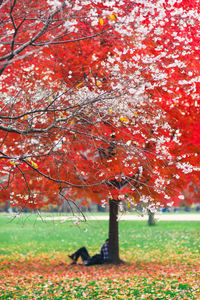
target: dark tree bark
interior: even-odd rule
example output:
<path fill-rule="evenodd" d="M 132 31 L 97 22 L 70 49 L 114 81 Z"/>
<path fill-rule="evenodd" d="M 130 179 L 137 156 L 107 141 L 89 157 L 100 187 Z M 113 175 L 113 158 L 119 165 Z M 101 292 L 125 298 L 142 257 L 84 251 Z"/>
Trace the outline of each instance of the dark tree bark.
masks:
<path fill-rule="evenodd" d="M 119 200 L 109 200 L 109 262 L 113 264 L 118 264 L 120 263 L 119 252 L 119 244 L 118 225 L 118 219 L 117 221 L 118 214 L 118 210 Z"/>
<path fill-rule="evenodd" d="M 148 211 L 148 217 L 149 215 L 148 220 L 148 225 L 151 226 L 155 226 L 156 222 L 155 224 L 154 212 L 153 214 L 149 209 Z"/>

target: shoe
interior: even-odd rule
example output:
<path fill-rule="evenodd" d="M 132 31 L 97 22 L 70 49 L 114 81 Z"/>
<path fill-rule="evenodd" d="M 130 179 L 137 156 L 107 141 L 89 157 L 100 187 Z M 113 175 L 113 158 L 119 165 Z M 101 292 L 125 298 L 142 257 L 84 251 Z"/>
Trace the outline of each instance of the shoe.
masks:
<path fill-rule="evenodd" d="M 69 258 L 73 260 L 74 260 L 74 254 L 70 255 L 68 255 Z"/>

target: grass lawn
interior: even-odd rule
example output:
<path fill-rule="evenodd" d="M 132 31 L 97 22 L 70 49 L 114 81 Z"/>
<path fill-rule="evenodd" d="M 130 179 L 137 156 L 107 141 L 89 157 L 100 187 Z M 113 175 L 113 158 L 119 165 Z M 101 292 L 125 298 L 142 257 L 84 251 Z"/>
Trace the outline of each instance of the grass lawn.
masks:
<path fill-rule="evenodd" d="M 0 215 L 0 299 L 200 299 L 200 222 L 190 221 L 185 222 L 179 221 L 161 221 L 154 227 L 148 227 L 145 221 L 119 221 L 120 241 L 120 249 L 121 257 L 128 263 L 118 266 L 107 265 L 87 267 L 82 265 L 70 266 L 68 254 L 82 246 L 86 246 L 91 254 L 98 252 L 100 247 L 107 237 L 108 227 L 108 221 L 95 221 L 81 222 L 78 226 L 72 221 L 61 222 L 55 221 L 43 221 L 36 215 L 26 214 L 12 220 L 6 215 Z"/>

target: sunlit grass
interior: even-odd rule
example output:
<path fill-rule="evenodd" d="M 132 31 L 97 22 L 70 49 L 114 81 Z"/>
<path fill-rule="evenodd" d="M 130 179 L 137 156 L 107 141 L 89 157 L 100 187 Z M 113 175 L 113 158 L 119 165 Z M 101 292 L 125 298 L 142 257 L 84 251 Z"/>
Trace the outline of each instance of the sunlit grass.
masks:
<path fill-rule="evenodd" d="M 0 250 L 0 254 L 12 255 L 13 252 L 27 254 L 30 252 L 35 254 L 42 253 L 50 253 L 56 251 L 65 253 L 84 245 L 92 252 L 98 250 L 107 237 L 108 233 L 108 221 L 95 221 L 81 222 L 76 226 L 73 221 L 67 221 L 63 222 L 57 221 L 45 221 L 41 219 L 36 215 L 28 215 L 24 214 L 18 218 L 12 219 L 5 216 L 0 216 L 0 235 L 1 241 Z M 194 253 L 199 253 L 200 239 L 200 223 L 197 221 L 190 222 L 176 221 L 159 221 L 156 226 L 152 227 L 147 226 L 147 221 L 119 221 L 119 235 L 121 254 L 127 251 L 133 251 L 149 253 L 149 251 L 159 251 L 164 252 L 173 250 L 179 252 L 183 251 Z"/>

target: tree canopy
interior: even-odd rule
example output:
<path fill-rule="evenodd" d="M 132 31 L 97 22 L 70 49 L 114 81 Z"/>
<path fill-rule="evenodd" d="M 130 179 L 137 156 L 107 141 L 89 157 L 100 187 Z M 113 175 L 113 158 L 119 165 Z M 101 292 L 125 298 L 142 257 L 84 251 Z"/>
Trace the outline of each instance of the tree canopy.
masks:
<path fill-rule="evenodd" d="M 126 201 L 133 207 L 140 203 L 153 210 L 155 206 L 182 199 L 182 186 L 192 180 L 197 183 L 199 171 L 199 96 L 200 92 L 199 31 L 200 10 L 197 1 L 142 1 L 77 1 L 42 0 L 38 1 L 6 0 L 0 3 L 0 72 L 1 76 L 0 91 L 0 153 L 1 201 L 11 200 L 11 204 L 21 207 L 37 208 L 50 203 L 61 203 L 63 198 L 72 201 L 78 198 L 89 199 L 101 203 L 113 198 Z"/>

